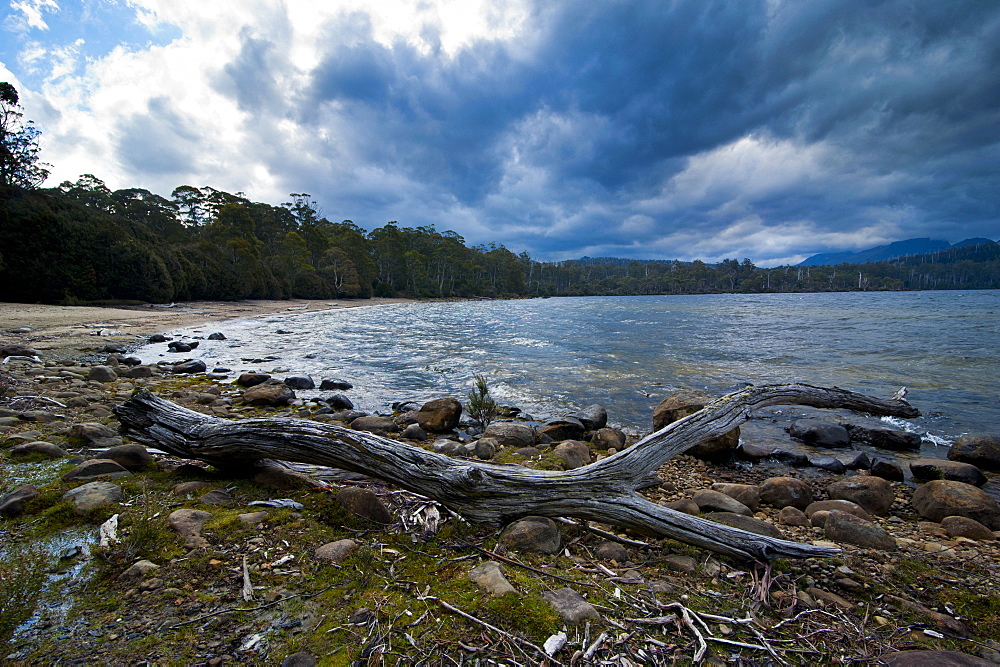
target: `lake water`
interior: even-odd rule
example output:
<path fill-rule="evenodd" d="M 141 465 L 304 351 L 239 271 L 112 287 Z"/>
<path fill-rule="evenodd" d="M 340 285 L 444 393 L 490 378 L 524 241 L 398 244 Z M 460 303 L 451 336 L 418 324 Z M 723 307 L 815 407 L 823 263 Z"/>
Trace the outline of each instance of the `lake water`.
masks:
<path fill-rule="evenodd" d="M 195 353 L 206 362 L 239 371 L 254 370 L 348 380 L 356 387 L 346 393 L 361 411 L 387 412 L 392 402 L 451 396 L 465 400 L 476 372 L 485 375 L 496 399 L 539 417 L 556 416 L 595 402 L 606 406 L 613 424 L 637 433 L 649 432 L 652 409 L 662 398 L 678 388 L 697 388 L 718 395 L 748 383 L 793 382 L 843 387 L 887 398 L 906 385 L 909 400 L 924 416 L 898 426 L 926 434 L 932 451 L 962 434 L 1000 431 L 998 388 L 1000 337 L 1000 291 L 977 291 L 610 297 L 397 304 L 271 316 L 179 332 L 197 338 L 218 330 L 228 336 L 226 341 L 202 341 Z M 146 363 L 176 357 L 160 343 L 139 350 Z M 794 409 L 773 411 L 779 422 L 807 413 Z M 296 392 L 301 396 L 318 396 L 320 392 Z"/>

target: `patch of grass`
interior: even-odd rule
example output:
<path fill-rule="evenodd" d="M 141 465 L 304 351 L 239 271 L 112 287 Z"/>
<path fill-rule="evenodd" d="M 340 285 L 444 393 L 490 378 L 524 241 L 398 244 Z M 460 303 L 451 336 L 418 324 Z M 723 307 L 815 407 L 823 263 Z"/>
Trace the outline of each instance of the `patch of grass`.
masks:
<path fill-rule="evenodd" d="M 15 629 L 32 615 L 46 578 L 45 571 L 47 564 L 47 558 L 41 550 L 30 548 L 22 548 L 6 552 L 0 563 L 0 644 L 6 643 L 12 636 Z"/>

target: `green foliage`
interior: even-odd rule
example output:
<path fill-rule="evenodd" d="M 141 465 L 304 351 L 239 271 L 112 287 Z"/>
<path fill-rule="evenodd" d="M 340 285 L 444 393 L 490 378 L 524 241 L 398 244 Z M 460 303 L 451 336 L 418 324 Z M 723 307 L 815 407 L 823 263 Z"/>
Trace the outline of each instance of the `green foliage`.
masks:
<path fill-rule="evenodd" d="M 32 189 L 40 186 L 48 176 L 48 165 L 40 162 L 40 152 L 38 142 L 39 132 L 31 120 L 24 122 L 16 89 L 9 82 L 0 82 L 0 186 Z"/>
<path fill-rule="evenodd" d="M 47 566 L 47 558 L 43 552 L 37 549 L 25 548 L 7 551 L 0 560 L 0 645 L 5 644 L 12 636 L 15 629 L 32 615 L 45 580 L 45 570 Z"/>
<path fill-rule="evenodd" d="M 468 393 L 468 402 L 467 411 L 470 416 L 478 421 L 484 428 L 490 424 L 496 417 L 498 412 L 499 406 L 490 394 L 486 379 L 483 375 L 474 374 L 474 388 Z"/>

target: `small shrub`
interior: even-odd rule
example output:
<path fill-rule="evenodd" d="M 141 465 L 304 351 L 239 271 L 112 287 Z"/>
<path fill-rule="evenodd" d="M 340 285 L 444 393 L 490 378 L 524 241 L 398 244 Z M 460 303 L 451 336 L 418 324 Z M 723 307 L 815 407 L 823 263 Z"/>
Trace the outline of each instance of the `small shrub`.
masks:
<path fill-rule="evenodd" d="M 499 408 L 495 400 L 490 396 L 487 382 L 484 376 L 478 374 L 474 375 L 475 384 L 474 388 L 469 392 L 468 397 L 469 402 L 467 411 L 469 415 L 478 421 L 484 428 L 496 418 Z"/>

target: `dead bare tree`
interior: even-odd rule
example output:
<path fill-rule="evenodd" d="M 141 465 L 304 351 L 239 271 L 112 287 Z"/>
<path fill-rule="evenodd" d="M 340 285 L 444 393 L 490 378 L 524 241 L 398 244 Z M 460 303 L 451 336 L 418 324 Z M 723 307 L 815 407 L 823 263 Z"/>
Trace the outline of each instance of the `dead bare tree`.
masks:
<path fill-rule="evenodd" d="M 841 389 L 797 384 L 780 384 L 746 388 L 715 400 L 700 411 L 647 436 L 633 446 L 590 465 L 564 472 L 536 470 L 519 466 L 453 458 L 393 440 L 339 426 L 301 419 L 265 417 L 235 421 L 209 416 L 182 407 L 141 390 L 115 410 L 124 436 L 181 457 L 227 466 L 273 459 L 335 467 L 378 478 L 433 499 L 473 521 L 499 523 L 530 515 L 577 518 L 596 521 L 676 539 L 725 554 L 764 561 L 782 557 L 812 557 L 833 555 L 839 550 L 766 537 L 661 507 L 635 492 L 647 475 L 677 454 L 705 440 L 725 433 L 747 420 L 755 409 L 776 405 L 804 405 L 823 408 L 844 408 L 859 412 L 908 418 L 920 413 L 903 400 L 884 400 Z"/>

